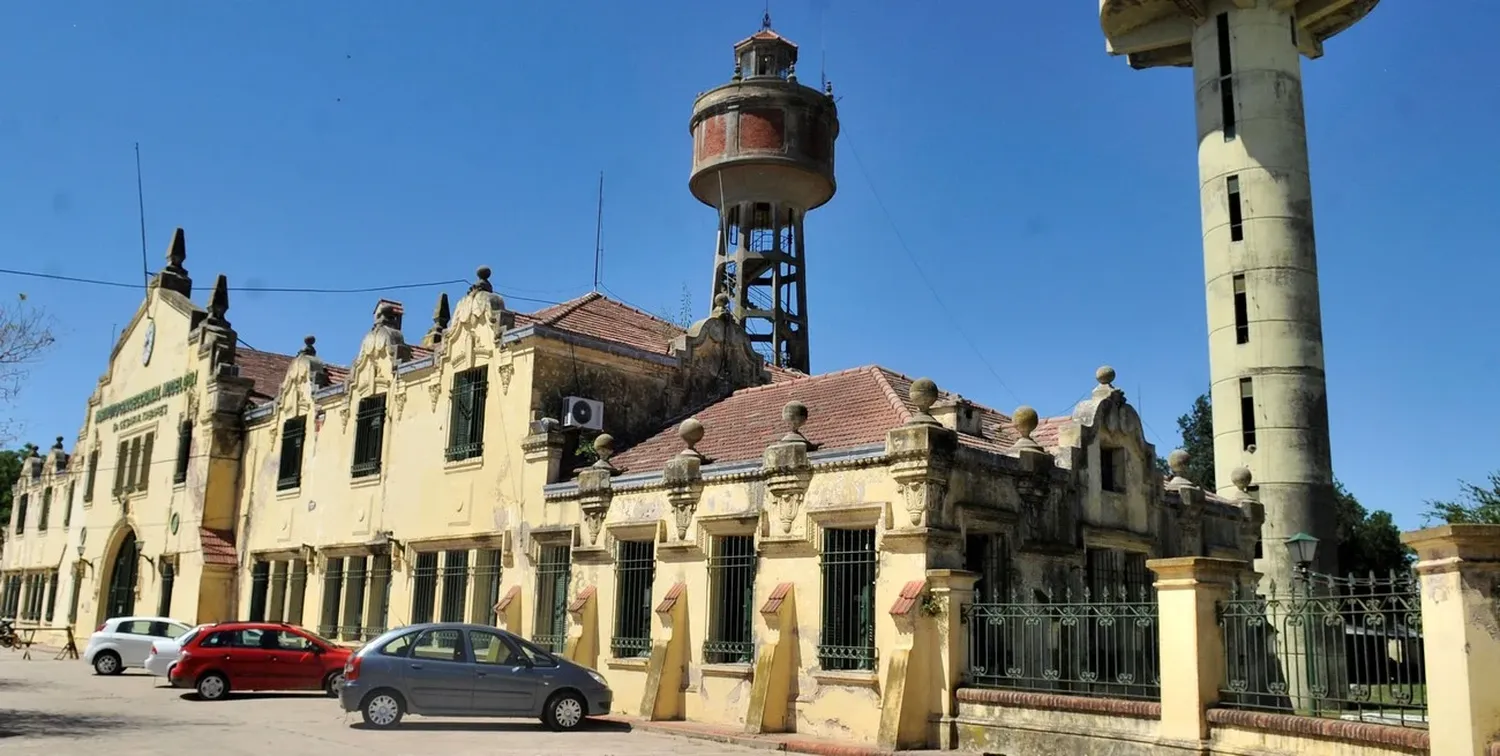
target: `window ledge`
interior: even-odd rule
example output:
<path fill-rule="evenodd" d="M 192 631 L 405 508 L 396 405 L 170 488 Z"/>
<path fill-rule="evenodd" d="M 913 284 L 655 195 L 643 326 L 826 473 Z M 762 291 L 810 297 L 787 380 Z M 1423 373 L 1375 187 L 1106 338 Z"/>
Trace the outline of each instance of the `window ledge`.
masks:
<path fill-rule="evenodd" d="M 879 677 L 875 671 L 815 670 L 810 675 L 821 685 L 851 687 L 866 687 L 874 689 L 879 688 Z"/>
<path fill-rule="evenodd" d="M 186 481 L 181 482 L 173 483 L 172 489 L 174 493 L 181 492 L 185 490 L 187 486 Z"/>
<path fill-rule="evenodd" d="M 296 498 L 300 495 L 300 484 L 299 486 L 285 489 L 278 489 L 275 494 L 276 499 L 281 500 Z"/>
<path fill-rule="evenodd" d="M 703 664 L 698 667 L 703 676 L 728 678 L 751 679 L 753 675 L 753 665 L 748 664 Z"/>
<path fill-rule="evenodd" d="M 607 659 L 605 662 L 606 667 L 612 669 L 632 670 L 644 672 L 647 668 L 649 663 L 649 657 L 633 657 L 631 658 L 621 658 Z"/>
<path fill-rule="evenodd" d="M 350 488 L 370 487 L 379 485 L 383 481 L 383 476 L 379 473 L 370 473 L 361 476 L 353 477 L 350 482 Z"/>
<path fill-rule="evenodd" d="M 465 471 L 475 469 L 482 467 L 484 459 L 482 455 L 459 460 L 444 461 L 444 472 L 452 472 Z"/>

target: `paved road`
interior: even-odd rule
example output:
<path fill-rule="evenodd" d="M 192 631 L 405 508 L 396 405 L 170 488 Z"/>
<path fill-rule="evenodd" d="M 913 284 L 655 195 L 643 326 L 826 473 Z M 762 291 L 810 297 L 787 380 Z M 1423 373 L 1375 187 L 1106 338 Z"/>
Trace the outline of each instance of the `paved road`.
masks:
<path fill-rule="evenodd" d="M 118 677 L 98 678 L 80 661 L 50 661 L 50 654 L 25 662 L 18 653 L 0 650 L 0 753 L 10 756 L 98 753 L 113 756 L 198 756 L 210 750 L 217 756 L 296 756 L 302 754 L 489 754 L 650 755 L 766 754 L 762 751 L 663 735 L 627 731 L 621 726 L 599 723 L 574 733 L 553 733 L 530 721 L 408 719 L 397 732 L 363 730 L 358 714 L 345 715 L 335 701 L 315 694 L 248 695 L 221 702 L 199 702 L 183 691 L 167 688 L 162 680 L 134 671 Z"/>

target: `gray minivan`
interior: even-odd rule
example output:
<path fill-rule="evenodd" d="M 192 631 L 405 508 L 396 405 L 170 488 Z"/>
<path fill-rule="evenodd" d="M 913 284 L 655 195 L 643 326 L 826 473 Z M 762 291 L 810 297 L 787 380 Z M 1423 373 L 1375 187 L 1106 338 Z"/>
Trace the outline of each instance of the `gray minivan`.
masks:
<path fill-rule="evenodd" d="M 524 639 L 493 626 L 453 623 L 426 623 L 391 630 L 365 645 L 347 662 L 339 698 L 344 711 L 360 711 L 367 726 L 384 729 L 397 726 L 405 714 L 460 717 L 538 717 L 553 730 L 574 730 L 589 716 L 609 713 L 613 695 L 604 678 L 597 672 L 554 655 Z"/>

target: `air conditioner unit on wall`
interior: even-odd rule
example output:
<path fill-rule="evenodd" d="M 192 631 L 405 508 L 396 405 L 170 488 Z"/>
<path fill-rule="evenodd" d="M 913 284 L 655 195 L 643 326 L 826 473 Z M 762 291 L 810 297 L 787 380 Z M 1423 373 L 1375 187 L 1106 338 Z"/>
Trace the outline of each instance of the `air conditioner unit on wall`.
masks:
<path fill-rule="evenodd" d="M 591 430 L 602 430 L 603 424 L 604 405 L 601 401 L 579 397 L 571 397 L 564 398 L 563 426 Z"/>

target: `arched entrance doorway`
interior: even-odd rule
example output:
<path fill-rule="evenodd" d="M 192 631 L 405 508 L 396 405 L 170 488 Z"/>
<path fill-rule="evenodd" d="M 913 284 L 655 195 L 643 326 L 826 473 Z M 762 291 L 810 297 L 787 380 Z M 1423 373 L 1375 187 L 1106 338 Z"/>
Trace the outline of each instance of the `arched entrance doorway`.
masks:
<path fill-rule="evenodd" d="M 111 566 L 105 599 L 105 615 L 103 619 L 132 615 L 134 611 L 138 560 L 138 544 L 133 531 L 127 530 L 120 543 Z"/>

